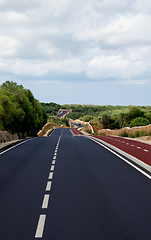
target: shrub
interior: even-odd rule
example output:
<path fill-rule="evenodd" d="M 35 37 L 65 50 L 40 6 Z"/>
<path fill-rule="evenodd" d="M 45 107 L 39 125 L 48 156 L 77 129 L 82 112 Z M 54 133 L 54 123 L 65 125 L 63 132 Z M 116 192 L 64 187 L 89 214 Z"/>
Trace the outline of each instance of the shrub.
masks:
<path fill-rule="evenodd" d="M 134 133 L 130 133 L 129 136 L 131 138 L 135 138 L 149 135 L 144 131 L 135 131 Z"/>
<path fill-rule="evenodd" d="M 93 120 L 93 116 L 91 115 L 86 115 L 82 117 L 80 117 L 80 120 L 87 122 L 88 122 L 92 120 Z"/>
<path fill-rule="evenodd" d="M 89 134 L 92 134 L 91 130 L 87 130 L 85 131 Z"/>
<path fill-rule="evenodd" d="M 110 116 L 106 114 L 104 114 L 103 116 L 102 114 L 102 119 L 100 121 L 102 125 L 102 128 L 109 129 L 119 129 L 120 125 L 119 127 L 119 120 L 114 117 L 113 119 L 111 116 Z"/>
<path fill-rule="evenodd" d="M 128 117 L 130 121 L 136 118 L 143 117 L 144 117 L 144 114 L 145 112 L 141 110 L 141 108 L 135 106 L 133 107 L 132 107 L 128 113 Z"/>
<path fill-rule="evenodd" d="M 144 118 L 147 118 L 151 124 L 151 112 L 146 112 L 144 116 L 146 117 Z"/>
<path fill-rule="evenodd" d="M 125 130 L 123 133 L 122 132 L 120 136 L 123 137 L 128 137 L 128 134 Z"/>
<path fill-rule="evenodd" d="M 149 120 L 147 118 L 140 117 L 133 119 L 130 123 L 130 127 L 139 126 L 144 126 L 149 124 Z"/>

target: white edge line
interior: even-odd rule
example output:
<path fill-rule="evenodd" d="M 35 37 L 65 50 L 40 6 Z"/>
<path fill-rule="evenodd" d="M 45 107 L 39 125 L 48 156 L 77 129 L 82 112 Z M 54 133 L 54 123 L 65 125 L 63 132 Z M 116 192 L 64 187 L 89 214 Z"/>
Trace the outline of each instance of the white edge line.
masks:
<path fill-rule="evenodd" d="M 104 144 L 106 145 L 106 141 L 105 143 L 103 140 L 98 139 L 96 140 L 91 137 L 86 137 L 97 143 L 111 152 L 115 155 L 122 159 L 123 160 L 137 170 L 150 179 L 151 179 L 151 176 L 136 166 L 132 163 L 125 159 L 124 157 L 120 156 L 120 155 L 109 148 L 108 147 L 103 145 Z M 115 150 L 119 151 L 119 153 L 123 154 L 139 165 L 144 168 L 150 172 L 151 172 L 151 167 L 148 165 L 144 163 L 138 159 L 134 157 L 129 154 L 128 154 L 121 150 L 107 143 L 112 149 L 117 149 Z M 103 143 L 103 144 L 99 143 L 102 141 Z M 96 141 L 99 140 L 100 142 Z"/>
<path fill-rule="evenodd" d="M 71 128 L 70 131 L 73 137 L 74 136 L 76 135 L 72 132 Z"/>
<path fill-rule="evenodd" d="M 36 231 L 35 238 L 42 238 L 43 234 L 44 228 L 45 223 L 46 215 L 40 215 L 37 227 Z"/>
<path fill-rule="evenodd" d="M 51 133 L 48 137 L 51 137 L 55 131 L 57 129 L 53 129 Z"/>
<path fill-rule="evenodd" d="M 30 138 L 32 139 L 28 139 L 20 143 L 16 144 L 16 145 L 11 147 L 6 150 L 5 150 L 2 152 L 0 154 L 1 155 L 16 147 L 28 141 L 30 141 L 36 138 Z M 37 136 L 37 138 L 38 138 L 38 137 Z"/>

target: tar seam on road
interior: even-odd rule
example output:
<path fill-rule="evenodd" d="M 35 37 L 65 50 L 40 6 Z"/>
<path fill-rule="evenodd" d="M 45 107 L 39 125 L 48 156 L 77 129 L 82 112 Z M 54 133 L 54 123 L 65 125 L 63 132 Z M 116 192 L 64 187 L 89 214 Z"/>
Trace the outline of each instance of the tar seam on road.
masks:
<path fill-rule="evenodd" d="M 54 171 L 56 161 L 55 161 L 57 157 L 56 157 L 62 134 L 61 135 L 58 140 L 53 157 L 54 160 L 52 162 L 49 174 L 48 179 L 45 190 L 47 192 L 44 196 L 41 209 L 43 210 L 43 211 L 47 209 L 49 204 L 50 194 L 52 183 Z M 46 218 L 46 213 L 42 213 L 44 214 L 40 214 L 36 230 L 35 237 L 36 238 L 42 238 L 43 236 L 45 224 Z"/>

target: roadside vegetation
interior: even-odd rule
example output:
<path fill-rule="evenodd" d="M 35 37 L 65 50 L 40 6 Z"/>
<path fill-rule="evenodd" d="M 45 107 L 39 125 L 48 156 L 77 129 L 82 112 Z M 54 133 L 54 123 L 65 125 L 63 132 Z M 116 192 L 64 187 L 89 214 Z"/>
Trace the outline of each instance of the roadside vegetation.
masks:
<path fill-rule="evenodd" d="M 49 116 L 48 118 L 48 122 L 52 125 L 50 126 L 59 127 L 69 127 L 69 122 L 67 118 L 61 119 L 60 119 L 56 116 Z"/>
<path fill-rule="evenodd" d="M 125 137 L 130 137 L 135 138 L 133 137 L 151 136 L 151 131 L 149 127 L 149 129 L 143 128 L 137 129 L 138 126 L 146 126 L 151 124 L 151 106 L 119 106 L 105 105 L 107 106 L 89 105 L 61 105 L 54 103 L 42 103 L 42 104 L 46 111 L 49 117 L 51 123 L 55 118 L 53 115 L 60 109 L 72 109 L 72 112 L 68 114 L 64 121 L 68 121 L 69 118 L 74 119 L 72 120 L 79 119 L 85 122 L 90 122 L 95 134 L 105 134 L 103 135 L 110 134 L 117 135 Z M 91 131 L 88 127 L 88 125 L 85 126 L 85 131 L 91 133 Z M 107 132 L 102 129 L 111 129 Z M 56 119 L 55 121 L 60 121 Z"/>
<path fill-rule="evenodd" d="M 93 134 L 98 134 L 100 129 L 109 129 L 111 130 L 122 129 L 126 127 L 129 128 L 140 126 L 146 126 L 151 124 L 151 106 L 116 106 L 108 105 L 104 106 L 94 105 L 85 105 L 69 104 L 61 105 L 53 102 L 49 103 L 39 103 L 34 97 L 30 90 L 24 89 L 22 85 L 18 85 L 14 82 L 7 81 L 0 86 L 0 130 L 5 130 L 11 132 L 12 134 L 17 133 L 19 137 L 28 136 L 35 136 L 43 126 L 47 123 L 49 123 L 49 127 L 69 127 L 69 118 L 74 120 L 79 119 L 85 122 L 90 122 L 93 127 L 95 133 Z M 131 133 L 125 130 L 125 131 L 121 133 L 121 136 L 126 136 L 133 137 L 144 136 L 150 134 L 143 131 L 135 131 L 135 133 Z M 59 109 L 72 109 L 72 112 L 67 115 L 64 119 L 59 119 L 56 115 Z"/>
<path fill-rule="evenodd" d="M 101 128 L 118 129 L 126 127 L 143 126 L 147 125 L 151 123 L 151 106 L 115 106 L 109 105 L 105 106 L 91 105 L 71 105 L 65 104 L 67 105 L 61 105 L 54 103 L 42 103 L 42 104 L 46 111 L 49 116 L 53 116 L 60 108 L 63 109 L 72 109 L 72 110 L 71 114 L 70 112 L 67 117 L 73 119 L 73 120 L 78 119 L 82 121 L 90 122 L 93 124 L 97 123 L 98 125 L 99 123 Z"/>
<path fill-rule="evenodd" d="M 19 137 L 31 136 L 35 136 L 42 127 L 47 121 L 47 115 L 45 110 L 41 104 L 34 97 L 31 91 L 27 89 L 24 89 L 22 85 L 17 85 L 17 83 L 11 81 L 7 81 L 1 85 L 0 88 L 0 130 L 5 130 L 11 132 L 12 134 L 17 133 Z"/>

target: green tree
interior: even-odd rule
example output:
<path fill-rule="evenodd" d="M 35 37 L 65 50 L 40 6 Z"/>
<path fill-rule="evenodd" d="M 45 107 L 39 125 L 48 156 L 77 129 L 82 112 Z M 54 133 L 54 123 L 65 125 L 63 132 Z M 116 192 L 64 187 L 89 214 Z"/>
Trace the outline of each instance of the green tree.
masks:
<path fill-rule="evenodd" d="M 147 118 L 140 117 L 133 119 L 130 123 L 130 127 L 139 126 L 144 126 L 149 124 L 149 120 Z"/>
<path fill-rule="evenodd" d="M 144 115 L 144 117 L 148 119 L 151 124 L 151 112 L 146 112 Z"/>
<path fill-rule="evenodd" d="M 93 116 L 91 115 L 86 115 L 82 117 L 81 116 L 80 120 L 88 122 L 92 120 L 93 118 Z"/>
<path fill-rule="evenodd" d="M 130 122 L 131 120 L 139 117 L 143 117 L 145 113 L 145 112 L 140 109 L 141 108 L 134 106 L 136 107 L 132 107 L 128 113 L 128 118 Z"/>
<path fill-rule="evenodd" d="M 102 117 L 101 121 L 102 127 L 102 128 L 109 129 L 110 128 L 111 118 L 111 117 L 106 114 L 105 113 Z"/>
<path fill-rule="evenodd" d="M 46 113 L 44 109 L 41 104 L 37 101 L 29 90 L 24 89 L 22 85 L 17 85 L 17 83 L 7 81 L 1 85 L 0 90 L 0 128 L 3 130 L 7 130 L 12 132 L 13 133 L 17 133 L 23 135 L 36 135 L 42 126 L 46 123 L 47 119 Z"/>

